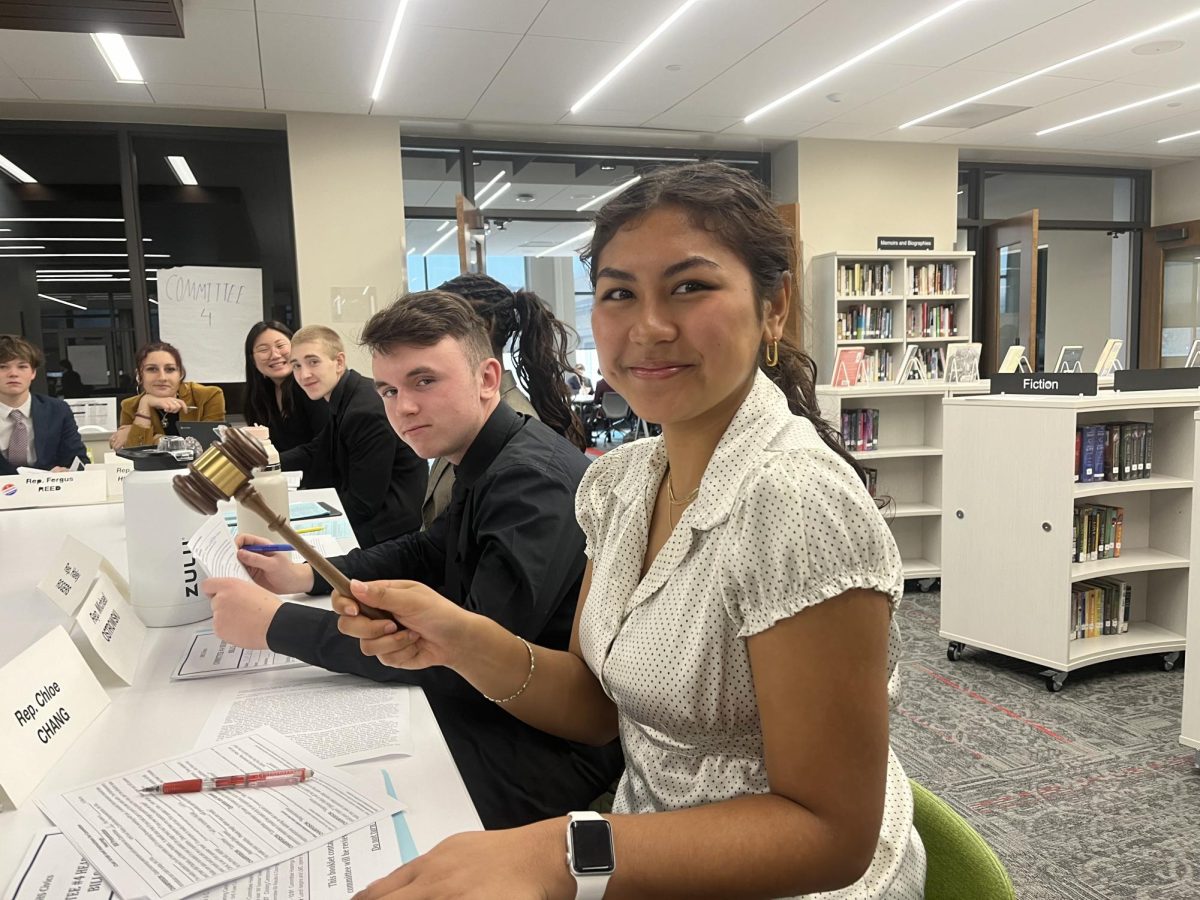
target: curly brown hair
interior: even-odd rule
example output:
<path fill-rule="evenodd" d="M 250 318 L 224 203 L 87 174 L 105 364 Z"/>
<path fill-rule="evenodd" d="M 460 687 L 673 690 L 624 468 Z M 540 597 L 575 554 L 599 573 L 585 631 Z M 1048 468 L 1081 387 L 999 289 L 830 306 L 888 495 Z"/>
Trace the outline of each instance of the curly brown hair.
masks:
<path fill-rule="evenodd" d="M 774 207 L 763 185 L 748 172 L 717 162 L 707 161 L 650 170 L 642 179 L 606 203 L 596 214 L 594 235 L 581 255 L 595 287 L 597 258 L 621 228 L 658 208 L 673 207 L 683 210 L 695 227 L 705 230 L 740 258 L 750 272 L 757 303 L 756 312 L 761 323 L 769 302 L 791 276 L 797 258 L 793 234 Z M 779 341 L 777 365 L 765 365 L 765 346 L 759 356 L 759 368 L 783 391 L 793 414 L 809 419 L 824 442 L 851 465 L 865 484 L 866 478 L 861 466 L 845 448 L 840 434 L 821 415 L 815 392 L 818 368 L 812 358 L 785 338 Z"/>

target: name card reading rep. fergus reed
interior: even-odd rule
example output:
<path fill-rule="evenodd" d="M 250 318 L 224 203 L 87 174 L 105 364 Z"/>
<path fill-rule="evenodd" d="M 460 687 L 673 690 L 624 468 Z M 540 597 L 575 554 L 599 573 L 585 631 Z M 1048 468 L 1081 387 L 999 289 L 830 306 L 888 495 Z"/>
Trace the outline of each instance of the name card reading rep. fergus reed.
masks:
<path fill-rule="evenodd" d="M 57 627 L 0 669 L 0 747 L 5 748 L 0 755 L 0 802 L 10 808 L 23 803 L 46 774 L 108 704 L 109 698 L 63 628 Z"/>
<path fill-rule="evenodd" d="M 990 394 L 1064 396 L 1096 396 L 1098 389 L 1098 376 L 1094 373 L 998 373 L 990 376 Z"/>
<path fill-rule="evenodd" d="M 88 470 L 56 473 L 46 472 L 35 475 L 20 475 L 0 476 L 0 510 L 11 509 L 99 504 L 107 502 L 107 474 L 102 468 Z"/>

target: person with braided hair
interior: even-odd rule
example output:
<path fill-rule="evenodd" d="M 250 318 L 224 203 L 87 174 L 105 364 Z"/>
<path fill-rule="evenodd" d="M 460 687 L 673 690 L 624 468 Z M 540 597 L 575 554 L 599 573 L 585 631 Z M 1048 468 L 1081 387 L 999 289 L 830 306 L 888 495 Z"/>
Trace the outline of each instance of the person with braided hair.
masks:
<path fill-rule="evenodd" d="M 515 292 L 486 274 L 467 273 L 445 282 L 437 288 L 463 297 L 487 324 L 494 357 L 502 361 L 504 350 L 511 347 L 516 375 L 508 371 L 502 371 L 501 400 L 518 413 L 537 418 L 582 450 L 587 446 L 582 425 L 574 411 L 563 377 L 572 367 L 567 357 L 571 332 L 536 294 L 523 290 Z M 432 463 L 422 511 L 423 527 L 428 528 L 449 505 L 454 481 L 454 469 L 446 458 L 438 458 Z"/>

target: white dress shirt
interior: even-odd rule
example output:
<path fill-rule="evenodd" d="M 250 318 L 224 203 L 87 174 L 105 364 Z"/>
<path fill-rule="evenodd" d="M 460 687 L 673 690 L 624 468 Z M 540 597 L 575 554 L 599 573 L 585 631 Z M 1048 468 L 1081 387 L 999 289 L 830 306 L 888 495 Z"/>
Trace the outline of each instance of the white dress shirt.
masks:
<path fill-rule="evenodd" d="M 0 400 L 0 452 L 6 453 L 10 442 L 14 424 L 9 417 L 13 409 L 18 409 L 25 415 L 29 442 L 28 461 L 25 465 L 32 466 L 36 461 L 34 438 L 34 426 L 31 415 L 32 395 L 28 394 L 23 405 L 16 407 L 11 407 Z"/>

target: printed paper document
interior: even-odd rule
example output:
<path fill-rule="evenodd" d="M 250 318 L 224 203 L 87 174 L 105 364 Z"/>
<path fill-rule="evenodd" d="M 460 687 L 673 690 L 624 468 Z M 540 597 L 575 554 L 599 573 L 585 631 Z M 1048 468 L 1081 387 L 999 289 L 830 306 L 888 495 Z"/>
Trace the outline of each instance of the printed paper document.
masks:
<path fill-rule="evenodd" d="M 283 734 L 317 757 L 333 765 L 339 765 L 387 756 L 411 754 L 410 688 L 404 685 L 382 684 L 347 675 L 332 675 L 319 670 L 311 677 L 303 677 L 285 684 L 255 687 L 237 683 L 231 685 L 216 699 L 213 711 L 198 740 L 200 746 L 229 739 L 265 726 Z"/>
<path fill-rule="evenodd" d="M 237 647 L 219 638 L 210 630 L 203 630 L 196 633 L 185 651 L 182 659 L 172 675 L 172 680 L 186 680 L 236 674 L 240 672 L 258 671 L 303 666 L 305 662 L 268 650 L 249 650 Z"/>
<path fill-rule="evenodd" d="M 123 900 L 176 900 L 273 866 L 403 808 L 381 791 L 366 794 L 332 767 L 268 728 L 232 740 L 90 784 L 40 803 L 42 809 Z M 169 781 L 305 766 L 315 771 L 315 777 L 299 785 L 166 795 L 141 793 L 139 788 Z"/>

